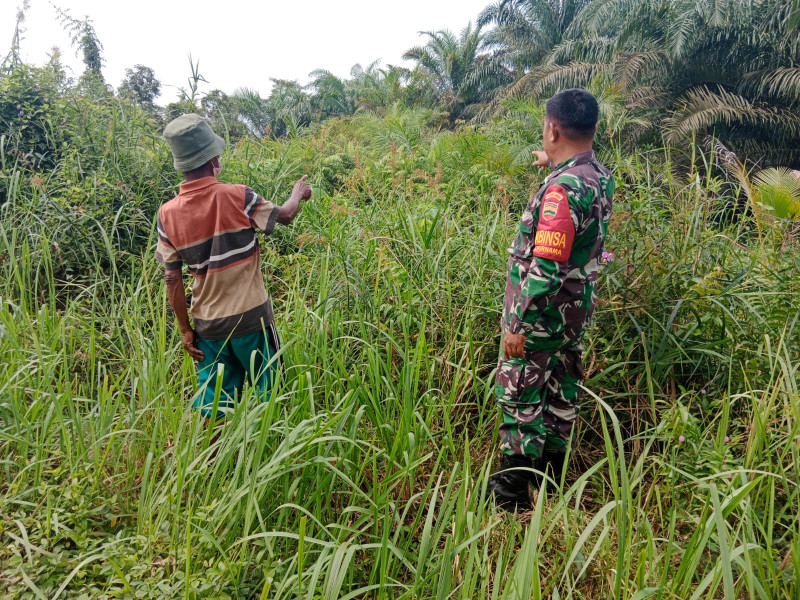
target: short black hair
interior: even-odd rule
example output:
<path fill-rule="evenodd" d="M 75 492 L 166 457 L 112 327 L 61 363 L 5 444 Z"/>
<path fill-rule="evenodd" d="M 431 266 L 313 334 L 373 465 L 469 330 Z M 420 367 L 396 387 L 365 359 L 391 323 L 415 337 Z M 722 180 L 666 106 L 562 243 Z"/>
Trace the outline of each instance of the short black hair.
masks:
<path fill-rule="evenodd" d="M 559 92 L 549 99 L 546 104 L 546 116 L 556 121 L 560 124 L 564 134 L 569 139 L 582 140 L 591 139 L 595 133 L 599 112 L 597 100 L 590 92 L 581 88 L 574 88 Z"/>

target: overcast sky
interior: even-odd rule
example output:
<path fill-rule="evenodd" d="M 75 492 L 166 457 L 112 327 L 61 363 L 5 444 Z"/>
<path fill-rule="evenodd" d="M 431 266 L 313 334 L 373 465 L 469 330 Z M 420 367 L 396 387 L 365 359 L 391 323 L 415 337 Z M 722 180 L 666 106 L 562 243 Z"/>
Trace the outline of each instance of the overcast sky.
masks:
<path fill-rule="evenodd" d="M 358 62 L 365 66 L 379 58 L 383 64 L 405 64 L 400 57 L 407 48 L 424 43 L 418 31 L 445 29 L 460 32 L 492 0 L 406 0 L 399 2 L 383 2 L 372 0 L 288 0 L 284 1 L 198 0 L 139 0 L 128 2 L 109 0 L 54 0 L 54 4 L 69 11 L 76 19 L 90 16 L 104 49 L 105 64 L 103 72 L 107 82 L 117 88 L 127 68 L 139 63 L 153 68 L 162 85 L 162 94 L 157 103 L 164 104 L 176 98 L 178 87 L 185 86 L 190 73 L 188 54 L 200 62 L 200 72 L 208 82 L 201 89 L 206 91 L 217 88 L 229 93 L 240 87 L 254 88 L 266 96 L 271 88 L 270 78 L 295 79 L 305 84 L 312 69 L 324 68 L 340 76 L 348 76 L 351 67 Z M 78 76 L 82 71 L 82 65 L 49 0 L 31 0 L 21 48 L 25 62 L 43 64 L 53 45 L 61 49 L 64 61 Z M 11 44 L 17 7 L 23 0 L 0 0 L 0 58 L 6 55 Z"/>

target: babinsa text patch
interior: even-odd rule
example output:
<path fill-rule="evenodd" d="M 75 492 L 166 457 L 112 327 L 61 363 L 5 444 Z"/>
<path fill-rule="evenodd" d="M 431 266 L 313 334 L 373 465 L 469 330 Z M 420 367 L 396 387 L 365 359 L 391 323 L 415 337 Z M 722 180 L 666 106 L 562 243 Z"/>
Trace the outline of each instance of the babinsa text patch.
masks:
<path fill-rule="evenodd" d="M 551 185 L 544 194 L 534 241 L 534 256 L 562 262 L 568 260 L 575 235 L 574 225 L 570 213 L 569 204 L 566 190 L 560 185 Z"/>

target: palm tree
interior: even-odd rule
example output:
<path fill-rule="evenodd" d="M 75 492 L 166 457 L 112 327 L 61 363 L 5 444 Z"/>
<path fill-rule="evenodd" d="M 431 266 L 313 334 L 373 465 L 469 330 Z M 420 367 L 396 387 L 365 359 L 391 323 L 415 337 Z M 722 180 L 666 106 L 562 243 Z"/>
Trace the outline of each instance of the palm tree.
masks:
<path fill-rule="evenodd" d="M 313 79 L 306 89 L 311 91 L 310 101 L 315 120 L 320 121 L 329 117 L 350 115 L 356 110 L 348 88 L 348 83 L 326 70 L 318 69 L 309 74 Z"/>
<path fill-rule="evenodd" d="M 543 97 L 563 87 L 586 86 L 599 77 L 623 90 L 631 106 L 664 118 L 654 120 L 673 144 L 686 135 L 712 133 L 723 138 L 739 155 L 795 166 L 800 162 L 800 43 L 792 26 L 792 4 L 784 0 L 630 0 L 596 0 L 583 8 L 567 29 L 564 40 L 548 55 L 546 62 L 521 79 L 512 91 Z"/>
<path fill-rule="evenodd" d="M 477 112 L 478 106 L 490 100 L 493 91 L 511 80 L 511 73 L 503 64 L 499 56 L 490 53 L 480 26 L 473 27 L 471 23 L 457 36 L 447 30 L 432 32 L 420 32 L 429 38 L 425 45 L 412 48 L 404 54 L 404 58 L 417 61 L 417 70 L 429 77 L 433 92 L 439 106 L 447 112 L 451 121 L 473 115 Z"/>
<path fill-rule="evenodd" d="M 347 84 L 354 102 L 358 110 L 373 112 L 378 111 L 384 111 L 399 102 L 414 104 L 414 98 L 409 97 L 408 83 L 412 80 L 412 72 L 408 69 L 390 64 L 385 68 L 380 68 L 380 61 L 374 61 L 365 69 L 359 64 L 354 65 L 351 70 L 351 78 Z"/>
<path fill-rule="evenodd" d="M 484 9 L 478 19 L 479 26 L 496 25 L 494 29 L 488 32 L 486 41 L 506 57 L 515 70 L 521 75 L 541 63 L 549 52 L 560 43 L 576 15 L 593 0 L 501 0 Z"/>
<path fill-rule="evenodd" d="M 272 79 L 273 87 L 269 97 L 264 100 L 257 91 L 246 88 L 239 88 L 234 93 L 234 98 L 238 107 L 239 117 L 247 126 L 250 133 L 255 136 L 260 137 L 268 136 L 279 138 L 288 135 L 295 135 L 300 127 L 307 125 L 312 121 L 312 109 L 310 99 L 300 84 L 295 81 Z"/>

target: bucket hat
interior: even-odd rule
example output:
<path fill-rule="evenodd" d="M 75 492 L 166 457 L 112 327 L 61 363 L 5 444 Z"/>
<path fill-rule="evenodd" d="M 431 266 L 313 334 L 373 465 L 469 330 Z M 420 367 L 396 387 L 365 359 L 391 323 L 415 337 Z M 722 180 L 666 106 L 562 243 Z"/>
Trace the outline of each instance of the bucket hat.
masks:
<path fill-rule="evenodd" d="M 213 158 L 222 154 L 225 149 L 225 140 L 214 133 L 206 121 L 198 115 L 190 113 L 179 116 L 167 125 L 163 134 L 173 154 L 173 162 L 175 169 L 181 172 L 187 172 L 201 167 Z"/>

